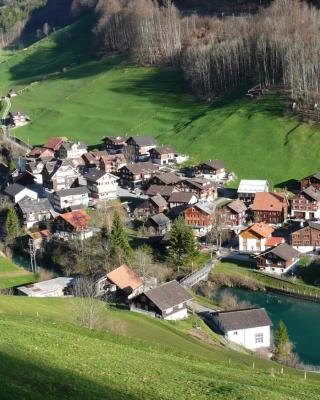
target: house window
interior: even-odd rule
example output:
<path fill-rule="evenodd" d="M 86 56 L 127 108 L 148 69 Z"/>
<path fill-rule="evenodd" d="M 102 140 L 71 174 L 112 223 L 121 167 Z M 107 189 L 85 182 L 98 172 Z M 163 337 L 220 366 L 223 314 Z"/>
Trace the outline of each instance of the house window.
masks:
<path fill-rule="evenodd" d="M 233 334 L 235 335 L 238 335 L 238 332 L 236 331 L 235 330 Z"/>
<path fill-rule="evenodd" d="M 255 343 L 263 343 L 263 333 L 256 333 L 255 336 Z"/>

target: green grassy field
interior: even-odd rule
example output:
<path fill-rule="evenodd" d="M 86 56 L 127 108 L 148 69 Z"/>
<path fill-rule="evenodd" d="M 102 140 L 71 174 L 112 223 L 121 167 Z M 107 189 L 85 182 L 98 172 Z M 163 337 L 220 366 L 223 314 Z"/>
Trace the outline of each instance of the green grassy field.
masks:
<path fill-rule="evenodd" d="M 6 258 L 0 256 L 0 288 L 4 289 L 5 288 L 9 288 L 35 281 L 36 277 L 35 275 L 18 266 Z"/>
<path fill-rule="evenodd" d="M 320 129 L 301 123 L 295 118 L 283 117 L 284 104 L 280 97 L 272 93 L 261 100 L 251 101 L 244 97 L 245 87 L 211 104 L 199 101 L 192 96 L 180 70 L 136 67 L 127 56 L 114 55 L 97 59 L 92 57 L 90 32 L 95 20 L 90 16 L 75 25 L 58 32 L 27 49 L 16 52 L 4 52 L 0 58 L 0 72 L 1 76 L 0 93 L 5 94 L 9 88 L 25 89 L 22 95 L 13 99 L 13 109 L 27 112 L 33 120 L 31 124 L 15 131 L 17 135 L 33 144 L 41 144 L 51 135 L 64 135 L 72 139 L 82 139 L 91 144 L 99 143 L 102 137 L 109 134 L 153 134 L 161 144 L 167 143 L 175 146 L 178 151 L 190 154 L 192 161 L 218 158 L 227 162 L 231 170 L 235 171 L 240 178 L 268 178 L 274 184 L 279 185 L 293 178 L 297 179 L 320 169 L 320 160 L 316 150 L 320 144 Z"/>
<path fill-rule="evenodd" d="M 108 331 L 91 331 L 71 324 L 74 299 L 55 299 L 15 298 L 7 296 L 0 298 L 0 360 L 1 398 L 6 399 L 91 399 L 130 400 L 153 399 L 157 400 L 176 399 L 260 399 L 269 400 L 312 399 L 320 398 L 318 390 L 319 378 L 318 374 L 309 374 L 307 380 L 303 380 L 303 372 L 285 368 L 284 375 L 280 375 L 280 366 L 271 362 L 258 359 L 251 356 L 203 343 L 186 334 L 192 327 L 190 322 L 173 323 L 161 321 L 123 311 L 105 310 L 105 320 Z M 122 324 L 122 333 L 118 334 L 120 323 Z M 255 360 L 255 369 L 251 368 Z"/>

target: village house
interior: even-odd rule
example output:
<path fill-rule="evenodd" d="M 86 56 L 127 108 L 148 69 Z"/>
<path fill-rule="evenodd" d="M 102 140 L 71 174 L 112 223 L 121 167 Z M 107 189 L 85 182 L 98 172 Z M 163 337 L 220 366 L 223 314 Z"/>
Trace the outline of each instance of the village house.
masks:
<path fill-rule="evenodd" d="M 301 191 L 301 192 L 293 197 L 291 201 L 291 215 L 296 218 L 305 220 L 320 219 L 320 190 L 313 186 L 309 186 Z"/>
<path fill-rule="evenodd" d="M 10 199 L 15 204 L 26 198 L 29 199 L 37 200 L 38 198 L 38 193 L 28 188 L 17 183 L 12 183 L 14 184 L 10 184 L 4 191 L 4 195 L 5 193 Z"/>
<path fill-rule="evenodd" d="M 181 191 L 194 193 L 196 197 L 200 200 L 213 201 L 217 197 L 217 193 L 215 185 L 209 180 L 201 178 L 186 178 L 181 180 L 175 184 L 176 188 Z"/>
<path fill-rule="evenodd" d="M 153 230 L 155 235 L 163 235 L 170 231 L 171 229 L 171 222 L 169 218 L 164 214 L 161 213 L 150 216 L 146 224 L 146 227 L 152 230 Z"/>
<path fill-rule="evenodd" d="M 16 176 L 13 179 L 13 183 L 16 183 L 29 188 L 32 189 L 31 187 L 34 185 L 36 180 L 34 175 L 30 172 L 29 171 L 25 171 L 25 172 L 20 173 Z"/>
<path fill-rule="evenodd" d="M 284 243 L 277 246 L 270 248 L 262 252 L 256 257 L 258 261 L 258 269 L 265 272 L 272 273 L 279 275 L 287 273 L 299 260 L 300 256 L 300 252 L 292 247 L 286 243 Z"/>
<path fill-rule="evenodd" d="M 33 232 L 29 232 L 27 236 L 28 240 L 28 246 L 29 244 L 29 240 L 31 240 L 33 244 L 33 246 L 36 250 L 40 250 L 43 247 L 44 243 L 51 241 L 52 235 L 48 229 L 44 229 L 44 230 Z"/>
<path fill-rule="evenodd" d="M 246 214 L 247 208 L 244 202 L 238 199 L 233 201 L 232 201 L 219 209 L 220 219 L 221 217 L 221 222 L 224 226 L 231 227 L 237 227 L 245 224 L 246 222 Z"/>
<path fill-rule="evenodd" d="M 250 350 L 256 350 L 262 348 L 269 348 L 271 345 L 271 329 L 272 323 L 264 308 L 250 308 L 250 309 L 223 311 L 221 311 L 211 314 L 215 324 L 219 330 L 225 337 L 227 339 Z"/>
<path fill-rule="evenodd" d="M 118 154 L 114 154 L 104 155 L 100 156 L 98 166 L 101 170 L 110 173 L 117 173 L 122 167 L 127 165 L 127 161 L 122 153 Z"/>
<path fill-rule="evenodd" d="M 86 186 L 77 187 L 73 188 L 60 190 L 53 193 L 53 205 L 56 210 L 61 211 L 69 209 L 84 209 L 88 207 L 89 201 L 89 190 Z"/>
<path fill-rule="evenodd" d="M 48 139 L 47 143 L 43 145 L 44 148 L 53 151 L 54 153 L 59 150 L 60 147 L 63 143 L 68 141 L 69 140 L 65 137 L 52 137 Z"/>
<path fill-rule="evenodd" d="M 71 142 L 66 142 L 62 143 L 62 144 L 57 151 L 57 157 L 61 159 L 67 159 L 78 158 L 87 153 L 87 147 L 85 143 L 80 141 L 78 141 L 73 143 Z"/>
<path fill-rule="evenodd" d="M 118 178 L 112 174 L 99 170 L 95 170 L 84 175 L 85 180 L 86 178 L 87 186 L 91 195 L 94 199 L 101 200 L 109 200 L 117 198 L 117 190 L 118 186 L 117 182 Z"/>
<path fill-rule="evenodd" d="M 151 197 L 143 202 L 135 208 L 135 215 L 139 217 L 147 217 L 151 215 L 162 213 L 167 211 L 168 209 L 168 204 L 166 200 L 160 195 L 156 195 L 156 196 Z"/>
<path fill-rule="evenodd" d="M 14 126 L 15 127 L 19 127 L 23 126 L 32 120 L 27 115 L 27 114 L 21 111 L 17 111 L 15 112 L 11 112 L 9 113 L 9 117 L 10 125 Z"/>
<path fill-rule="evenodd" d="M 191 192 L 186 192 L 182 191 L 180 192 L 173 192 L 169 198 L 168 201 L 169 208 L 172 209 L 179 208 L 180 211 L 184 211 L 182 210 L 190 205 L 195 204 L 198 200 L 196 196 Z"/>
<path fill-rule="evenodd" d="M 242 252 L 255 253 L 259 253 L 262 251 L 266 250 L 266 240 L 271 237 L 274 230 L 272 227 L 264 223 L 255 223 L 242 231 L 239 235 L 239 251 Z"/>
<path fill-rule="evenodd" d="M 125 265 L 121 265 L 121 266 L 108 273 L 105 277 L 99 279 L 98 284 L 98 294 L 110 293 L 125 297 L 126 299 L 130 299 L 142 293 L 143 289 L 143 281 L 137 274 L 137 273 Z"/>
<path fill-rule="evenodd" d="M 26 171 L 30 172 L 34 177 L 37 184 L 42 185 L 43 183 L 43 177 L 42 173 L 44 168 L 44 162 L 40 161 L 33 161 L 35 162 L 30 162 L 26 164 Z"/>
<path fill-rule="evenodd" d="M 288 215 L 288 205 L 289 207 L 288 199 L 286 193 L 279 193 L 259 192 L 255 194 L 255 195 L 252 207 L 253 215 L 254 222 L 263 222 L 271 224 L 279 224 L 283 222 L 287 219 Z"/>
<path fill-rule="evenodd" d="M 127 144 L 126 142 L 126 138 L 122 136 L 113 136 L 115 137 L 109 136 L 111 137 L 105 137 L 103 140 L 104 146 L 106 150 L 109 154 L 118 154 L 123 152 Z"/>
<path fill-rule="evenodd" d="M 209 202 L 199 202 L 194 204 L 183 211 L 183 217 L 187 224 L 192 227 L 192 228 L 199 236 L 203 236 L 207 234 L 212 228 L 214 222 L 215 216 L 216 207 L 215 203 Z"/>
<path fill-rule="evenodd" d="M 17 290 L 19 295 L 27 296 L 32 297 L 59 297 L 68 296 L 72 295 L 72 289 L 74 285 L 75 279 L 70 277 L 59 277 L 45 281 L 34 283 L 29 284 L 25 286 L 18 287 Z"/>
<path fill-rule="evenodd" d="M 263 192 L 269 192 L 269 184 L 267 180 L 246 180 L 242 179 L 240 182 L 237 192 L 238 194 L 238 199 L 239 199 L 246 203 L 247 205 L 252 203 L 254 199 L 256 193 Z"/>
<path fill-rule="evenodd" d="M 53 191 L 57 191 L 65 189 L 69 189 L 77 180 L 80 174 L 79 173 L 70 162 L 69 160 L 57 160 L 59 161 L 47 162 L 45 165 L 42 172 L 43 182 L 43 186 Z"/>
<path fill-rule="evenodd" d="M 65 240 L 74 239 L 78 239 L 83 240 L 89 238 L 93 236 L 93 230 L 88 227 L 88 224 L 91 218 L 84 210 L 76 210 L 64 214 L 60 214 L 56 219 L 54 223 L 54 236 Z"/>
<path fill-rule="evenodd" d="M 28 229 L 32 227 L 41 223 L 42 222 L 49 221 L 54 213 L 53 207 L 47 198 L 43 198 L 35 200 L 25 199 L 17 203 L 18 211 L 23 222 L 23 225 Z"/>
<path fill-rule="evenodd" d="M 151 185 L 148 189 L 145 194 L 148 196 L 153 197 L 151 196 L 161 195 L 164 199 L 168 200 L 172 194 L 173 192 L 177 192 L 177 190 L 174 186 L 158 185 Z"/>
<path fill-rule="evenodd" d="M 313 186 L 314 187 L 318 190 L 320 190 L 320 172 L 317 172 L 307 177 L 303 178 L 300 182 L 301 191 L 308 188 L 309 186 Z"/>
<path fill-rule="evenodd" d="M 32 158 L 44 160 L 49 160 L 53 158 L 54 156 L 54 151 L 50 149 L 42 147 L 34 147 L 31 151 L 27 156 L 30 158 Z"/>
<path fill-rule="evenodd" d="M 183 179 L 174 173 L 170 172 L 168 173 L 162 173 L 156 174 L 149 180 L 150 185 L 164 185 L 173 186 L 182 180 Z"/>
<path fill-rule="evenodd" d="M 192 297 L 176 280 L 165 283 L 156 288 L 146 291 L 134 298 L 132 300 L 130 307 L 131 311 L 139 312 L 145 314 L 158 318 L 162 318 L 166 320 L 178 320 L 188 318 L 187 305 L 192 299 Z"/>
<path fill-rule="evenodd" d="M 272 237 L 268 237 L 265 242 L 265 247 L 266 249 L 274 247 L 279 245 L 285 243 L 285 238 L 283 237 L 278 237 L 274 236 Z"/>
<path fill-rule="evenodd" d="M 150 157 L 150 150 L 156 147 L 156 143 L 153 137 L 145 135 L 141 136 L 133 136 L 126 140 L 127 145 L 125 149 L 125 155 L 128 160 L 133 161 L 148 161 Z"/>
<path fill-rule="evenodd" d="M 175 161 L 175 157 L 176 151 L 170 146 L 163 146 L 159 147 L 156 147 L 149 150 L 150 157 L 150 161 L 155 164 L 161 165 L 165 165 L 176 162 Z"/>
<path fill-rule="evenodd" d="M 119 172 L 120 182 L 120 186 L 126 186 L 132 188 L 137 188 L 143 186 L 143 184 L 147 183 L 152 176 L 157 172 L 159 167 L 154 165 L 149 162 L 141 162 L 139 163 L 129 164 L 120 168 Z"/>
<path fill-rule="evenodd" d="M 227 168 L 226 164 L 218 160 L 210 160 L 196 166 L 196 172 L 202 175 L 204 178 L 219 181 L 223 180 L 227 178 Z"/>
<path fill-rule="evenodd" d="M 297 250 L 302 253 L 306 253 L 320 250 L 320 223 L 308 221 L 306 226 L 303 226 L 299 229 L 295 231 L 290 234 L 290 242 L 293 248 Z"/>

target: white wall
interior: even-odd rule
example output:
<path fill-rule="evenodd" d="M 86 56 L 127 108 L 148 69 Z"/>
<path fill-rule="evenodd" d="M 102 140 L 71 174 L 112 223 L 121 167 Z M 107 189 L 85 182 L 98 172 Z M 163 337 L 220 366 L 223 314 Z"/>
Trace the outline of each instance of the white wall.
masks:
<path fill-rule="evenodd" d="M 257 245 L 257 241 L 258 239 L 252 239 L 250 238 L 246 239 L 247 243 L 247 247 L 245 250 L 244 243 L 243 245 L 244 240 L 240 234 L 239 237 L 239 250 L 241 251 L 245 251 L 250 252 L 259 253 L 266 250 L 265 244 L 266 240 L 267 239 L 263 238 L 260 240 L 259 241 L 261 246 L 258 250 Z"/>
<path fill-rule="evenodd" d="M 228 331 L 225 336 L 231 341 L 241 345 L 248 349 L 253 350 L 263 347 L 270 347 L 271 343 L 270 326 L 265 326 L 263 327 L 259 327 L 255 328 L 245 329 L 234 331 Z M 263 342 L 256 343 L 256 339 L 255 335 L 263 333 Z"/>
<path fill-rule="evenodd" d="M 187 310 L 186 306 L 185 308 L 182 309 L 176 312 L 165 317 L 163 318 L 166 320 L 177 320 L 184 319 L 188 317 Z"/>

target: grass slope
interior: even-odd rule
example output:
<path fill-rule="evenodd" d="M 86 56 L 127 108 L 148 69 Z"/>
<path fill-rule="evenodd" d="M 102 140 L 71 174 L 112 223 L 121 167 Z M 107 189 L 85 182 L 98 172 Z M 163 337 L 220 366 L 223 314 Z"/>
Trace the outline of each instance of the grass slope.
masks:
<path fill-rule="evenodd" d="M 318 390 L 319 378 L 317 374 L 310 374 L 307 381 L 303 381 L 303 373 L 286 369 L 284 375 L 279 374 L 280 367 L 273 363 L 256 359 L 256 369 L 252 369 L 252 357 L 203 344 L 189 337 L 185 333 L 189 322 L 171 323 L 157 320 L 123 311 L 106 311 L 106 320 L 112 328 L 107 332 L 96 332 L 74 326 L 70 323 L 71 317 L 70 309 L 73 299 L 40 299 L 0 297 L 0 360 L 1 398 L 10 399 L 60 399 L 115 399 L 119 400 L 162 399 L 258 399 L 320 399 Z M 128 330 L 122 335 L 115 335 L 112 331 L 117 329 L 117 322 L 121 321 Z M 141 332 L 129 329 L 141 324 Z M 131 314 L 136 322 L 131 326 Z M 269 373 L 274 367 L 274 377 Z M 157 334 L 156 345 L 153 334 Z M 144 328 L 144 336 L 140 336 Z M 166 331 L 166 338 L 162 335 Z"/>
<path fill-rule="evenodd" d="M 9 288 L 35 281 L 36 277 L 35 275 L 18 266 L 6 258 L 0 256 L 0 289 Z"/>
<path fill-rule="evenodd" d="M 116 55 L 94 60 L 91 53 L 91 30 L 95 20 L 91 15 L 76 24 L 56 33 L 27 49 L 14 53 L 3 53 L 0 58 L 1 94 L 5 94 L 8 88 L 25 89 L 22 95 L 13 100 L 15 110 L 25 110 L 32 118 L 31 124 L 16 131 L 17 135 L 34 144 L 42 143 L 51 135 L 65 135 L 72 139 L 82 139 L 91 144 L 99 143 L 103 136 L 109 134 L 152 134 L 162 143 L 172 144 L 181 152 L 188 152 L 194 161 L 217 158 L 226 161 L 239 177 L 254 178 L 269 178 L 272 183 L 278 185 L 292 178 L 300 178 L 320 168 L 320 160 L 315 150 L 320 144 L 320 132 L 318 128 L 303 124 L 294 118 L 286 118 L 282 116 L 284 105 L 279 97 L 273 94 L 254 102 L 244 97 L 245 87 L 210 105 L 192 97 L 180 70 L 136 67 L 126 56 Z"/>

